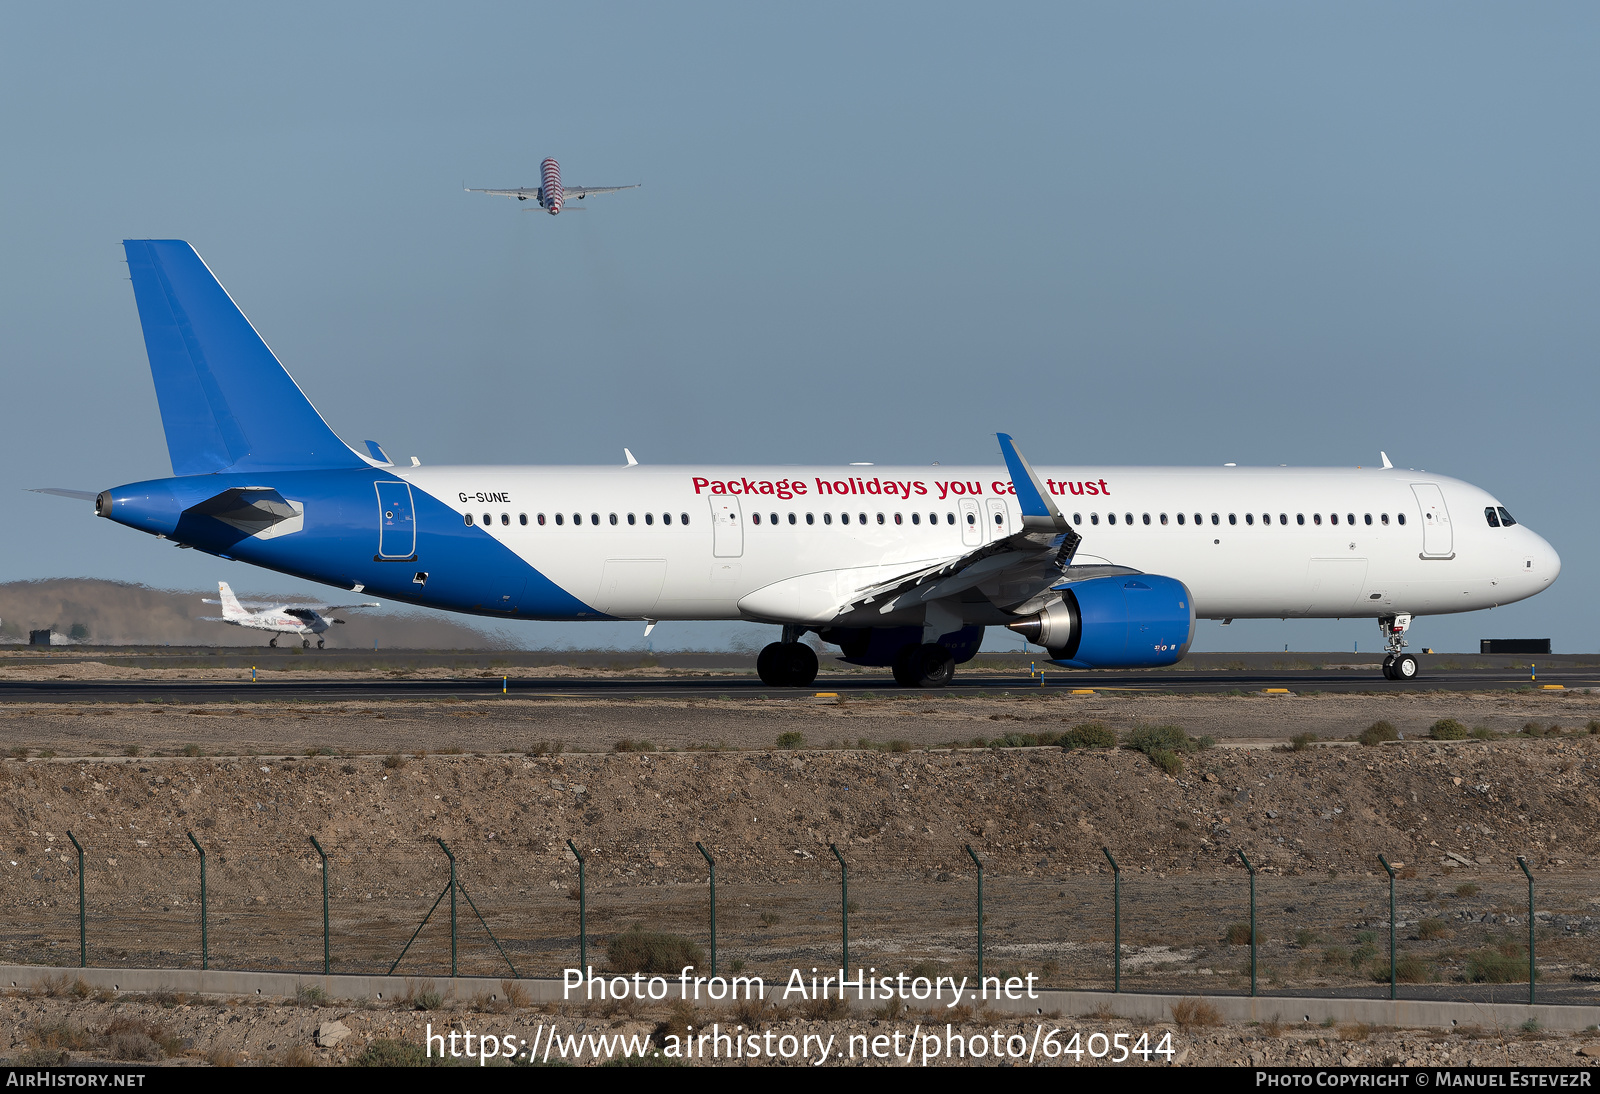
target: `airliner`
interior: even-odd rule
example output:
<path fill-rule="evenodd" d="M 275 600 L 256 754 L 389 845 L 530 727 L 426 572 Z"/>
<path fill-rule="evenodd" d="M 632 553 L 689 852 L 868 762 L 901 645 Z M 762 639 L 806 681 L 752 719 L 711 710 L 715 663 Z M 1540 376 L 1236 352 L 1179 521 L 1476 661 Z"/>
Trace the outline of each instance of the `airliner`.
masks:
<path fill-rule="evenodd" d="M 94 494 L 96 514 L 188 549 L 406 603 L 499 619 L 643 621 L 738 620 L 781 626 L 781 638 L 759 651 L 758 675 L 770 687 L 809 685 L 818 671 L 808 632 L 840 648 L 847 663 L 889 668 L 901 687 L 942 687 L 979 648 L 986 626 L 1007 627 L 1042 648 L 1054 664 L 1077 670 L 1166 667 L 1189 651 L 1197 618 L 1373 618 L 1381 629 L 1385 677 L 1408 681 L 1419 671 L 1405 636 L 1417 616 L 1480 610 L 1521 600 L 1548 588 L 1561 570 L 1557 553 L 1488 492 L 1456 478 L 1392 467 L 1321 468 L 1032 466 L 1008 434 L 996 434 L 1003 462 L 994 466 L 646 466 L 635 461 L 603 467 L 398 465 L 371 439 L 358 451 L 334 434 L 195 251 L 183 240 L 129 240 L 125 249 L 174 474 Z"/>

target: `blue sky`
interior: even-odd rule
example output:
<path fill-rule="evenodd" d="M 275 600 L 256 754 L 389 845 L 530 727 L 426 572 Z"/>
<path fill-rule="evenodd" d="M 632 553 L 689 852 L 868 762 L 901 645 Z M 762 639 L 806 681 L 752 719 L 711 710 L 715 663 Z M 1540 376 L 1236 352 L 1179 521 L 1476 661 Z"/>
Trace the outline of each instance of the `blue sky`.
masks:
<path fill-rule="evenodd" d="M 996 461 L 993 432 L 1012 432 L 1036 462 L 1352 465 L 1394 460 L 1484 485 L 1561 551 L 1565 571 L 1553 593 L 1491 613 L 1423 621 L 1416 644 L 1475 650 L 1477 637 L 1552 636 L 1559 651 L 1595 650 L 1593 435 L 1600 147 L 1592 138 L 1600 8 L 1563 4 L 534 5 L 147 5 L 0 8 L 0 362 L 5 378 L 0 580 L 80 574 L 199 589 L 223 577 L 244 588 L 319 591 L 130 533 L 25 486 L 101 487 L 169 472 L 119 240 L 168 235 L 192 241 L 337 431 L 428 462 L 613 462 L 626 444 L 645 462 Z M 1371 622 L 1204 624 L 1200 649 L 1375 647 Z M 555 219 L 460 189 L 534 183 L 543 156 L 557 156 L 570 184 L 645 183 Z M 635 625 L 530 625 L 513 632 L 529 644 L 638 644 Z M 662 625 L 656 647 L 765 640 L 763 628 Z"/>

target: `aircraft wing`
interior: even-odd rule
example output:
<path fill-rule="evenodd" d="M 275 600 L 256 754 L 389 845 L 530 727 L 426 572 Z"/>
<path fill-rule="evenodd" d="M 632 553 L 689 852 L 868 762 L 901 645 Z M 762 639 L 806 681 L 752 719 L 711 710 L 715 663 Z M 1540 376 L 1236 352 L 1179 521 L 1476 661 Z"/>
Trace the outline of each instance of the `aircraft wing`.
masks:
<path fill-rule="evenodd" d="M 34 492 L 48 495 L 59 496 L 78 500 L 95 501 L 98 493 L 91 491 L 84 491 L 61 488 L 29 488 L 29 492 Z"/>
<path fill-rule="evenodd" d="M 478 192 L 496 196 L 504 196 L 526 200 L 539 200 L 540 188 L 499 189 L 489 189 L 467 188 L 467 192 Z"/>
<path fill-rule="evenodd" d="M 319 611 L 345 610 L 363 608 L 376 608 L 381 607 L 381 602 L 365 602 L 361 603 L 318 605 L 303 605 Z"/>
<path fill-rule="evenodd" d="M 643 184 L 633 184 L 625 186 L 601 187 L 580 187 L 563 185 L 562 189 L 565 198 L 570 199 L 574 198 L 581 199 L 593 194 L 609 193 L 634 188 L 638 188 Z"/>

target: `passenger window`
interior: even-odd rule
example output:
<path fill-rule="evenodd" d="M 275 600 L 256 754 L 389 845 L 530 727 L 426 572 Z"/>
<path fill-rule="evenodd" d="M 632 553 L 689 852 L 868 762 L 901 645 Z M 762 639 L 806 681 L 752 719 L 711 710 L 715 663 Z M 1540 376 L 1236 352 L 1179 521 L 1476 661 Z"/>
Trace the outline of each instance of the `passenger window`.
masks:
<path fill-rule="evenodd" d="M 1262 522 L 1264 526 L 1270 526 L 1271 522 L 1271 517 L 1270 513 L 1264 513 L 1262 516 Z"/>
<path fill-rule="evenodd" d="M 1346 515 L 1347 517 L 1347 524 L 1354 526 L 1356 522 L 1355 514 L 1351 513 Z"/>
<path fill-rule="evenodd" d="M 808 525 L 814 525 L 815 521 L 815 516 L 811 513 L 807 513 L 805 518 Z"/>
<path fill-rule="evenodd" d="M 866 513 L 858 513 L 857 515 L 859 524 L 864 525 L 868 524 L 868 519 Z M 882 516 L 880 513 L 879 518 L 879 522 L 882 523 Z"/>
<path fill-rule="evenodd" d="M 1229 513 L 1228 519 L 1230 526 L 1237 526 L 1237 518 L 1236 514 Z"/>
<path fill-rule="evenodd" d="M 1297 524 L 1303 526 L 1305 523 L 1305 518 L 1304 514 L 1297 514 L 1296 517 Z"/>
<path fill-rule="evenodd" d="M 510 517 L 508 513 L 501 513 L 501 522 L 502 526 L 510 526 Z"/>
<path fill-rule="evenodd" d="M 1245 520 L 1247 525 L 1254 525 L 1254 513 L 1246 513 L 1245 516 Z"/>
<path fill-rule="evenodd" d="M 847 513 L 842 513 L 840 516 L 841 523 L 847 525 L 850 523 L 850 515 Z"/>
<path fill-rule="evenodd" d="M 1508 527 L 1515 526 L 1517 522 L 1505 507 L 1498 507 L 1497 510 L 1502 522 L 1503 526 Z"/>
<path fill-rule="evenodd" d="M 482 522 L 486 526 L 492 525 L 493 521 L 492 514 L 485 513 L 482 518 Z"/>
<path fill-rule="evenodd" d="M 966 519 L 969 526 L 975 526 L 976 522 L 976 515 L 970 512 L 966 514 Z"/>
<path fill-rule="evenodd" d="M 690 520 L 689 515 L 686 513 L 680 513 L 680 523 L 685 526 L 689 526 Z"/>
<path fill-rule="evenodd" d="M 1003 526 L 1004 522 L 1004 516 L 1000 513 L 996 513 L 994 517 L 994 521 L 997 526 Z"/>
<path fill-rule="evenodd" d="M 1197 525 L 1203 525 L 1203 515 L 1197 512 L 1194 516 L 1194 523 Z"/>
<path fill-rule="evenodd" d="M 537 515 L 537 522 L 539 526 L 544 526 L 546 523 L 546 519 L 545 514 L 541 513 Z"/>
<path fill-rule="evenodd" d="M 519 514 L 519 522 L 521 526 L 528 526 L 528 519 L 527 514 Z"/>
<path fill-rule="evenodd" d="M 1320 526 L 1322 523 L 1322 518 L 1321 514 L 1313 514 L 1313 524 Z"/>
<path fill-rule="evenodd" d="M 654 524 L 654 513 L 646 513 L 644 517 L 646 526 L 650 526 Z M 560 517 L 558 514 L 557 518 L 557 522 L 560 523 Z"/>
<path fill-rule="evenodd" d="M 473 514 L 467 513 L 463 514 L 465 525 L 471 527 L 474 523 Z"/>
<path fill-rule="evenodd" d="M 1151 524 L 1151 518 L 1150 514 L 1146 513 L 1142 515 L 1142 519 L 1143 523 L 1147 526 Z"/>
<path fill-rule="evenodd" d="M 1386 512 L 1380 515 L 1380 523 L 1385 526 L 1389 525 L 1390 520 L 1389 516 Z"/>
<path fill-rule="evenodd" d="M 761 515 L 758 513 L 753 513 L 752 516 L 752 523 L 756 525 L 760 525 L 761 521 Z"/>
<path fill-rule="evenodd" d="M 1115 525 L 1117 522 L 1116 513 L 1108 513 L 1106 517 L 1108 525 Z"/>
<path fill-rule="evenodd" d="M 885 514 L 881 512 L 876 514 L 877 524 L 882 525 L 886 523 Z M 864 514 L 863 516 L 863 522 L 865 519 Z"/>
<path fill-rule="evenodd" d="M 832 525 L 832 513 L 823 513 L 823 521 L 825 525 Z"/>
<path fill-rule="evenodd" d="M 1186 519 L 1185 514 L 1181 512 L 1177 514 L 1177 522 L 1180 526 L 1185 524 Z"/>
<path fill-rule="evenodd" d="M 901 513 L 897 512 L 894 515 L 894 523 L 898 526 L 903 524 L 903 518 Z"/>
<path fill-rule="evenodd" d="M 597 526 L 602 522 L 598 513 L 591 513 L 591 525 Z"/>
<path fill-rule="evenodd" d="M 788 514 L 788 520 L 789 524 L 794 525 L 797 523 L 797 518 L 795 513 L 792 512 Z"/>
<path fill-rule="evenodd" d="M 560 513 L 555 513 L 555 523 L 559 526 L 565 523 L 564 515 Z"/>
<path fill-rule="evenodd" d="M 619 523 L 617 514 L 611 513 L 609 516 L 609 523 L 614 526 Z"/>
<path fill-rule="evenodd" d="M 1364 515 L 1364 522 L 1367 526 L 1371 526 L 1373 523 L 1373 519 L 1372 514 L 1368 513 Z"/>
<path fill-rule="evenodd" d="M 582 518 L 581 514 L 575 513 L 572 516 L 572 523 L 577 526 L 582 524 Z"/>
<path fill-rule="evenodd" d="M 779 515 L 776 513 L 770 513 L 770 524 L 775 526 L 779 524 Z"/>
<path fill-rule="evenodd" d="M 1125 523 L 1131 526 L 1134 522 L 1133 514 L 1129 513 L 1124 513 Z"/>
<path fill-rule="evenodd" d="M 636 515 L 630 512 L 626 517 L 628 525 L 632 526 L 636 524 Z"/>
<path fill-rule="evenodd" d="M 1090 521 L 1091 525 L 1099 525 L 1099 514 L 1092 512 L 1090 515 Z"/>
<path fill-rule="evenodd" d="M 1400 525 L 1404 525 L 1406 522 L 1406 517 L 1404 513 L 1398 513 L 1396 516 L 1397 521 Z"/>
<path fill-rule="evenodd" d="M 954 526 L 956 523 L 956 518 L 954 512 L 947 513 L 947 524 Z"/>
<path fill-rule="evenodd" d="M 1160 514 L 1160 523 L 1164 526 L 1168 524 L 1168 515 L 1164 512 Z"/>
<path fill-rule="evenodd" d="M 1220 524 L 1219 515 L 1216 513 L 1211 513 L 1211 522 L 1214 526 Z"/>
<path fill-rule="evenodd" d="M 1074 512 L 1073 517 L 1073 523 L 1080 526 L 1083 522 L 1081 513 Z"/>
<path fill-rule="evenodd" d="M 1339 522 L 1338 514 L 1334 513 L 1335 514 L 1330 514 L 1330 523 L 1333 525 L 1337 525 Z"/>
<path fill-rule="evenodd" d="M 913 512 L 911 515 L 912 524 L 916 525 L 920 525 L 921 521 L 920 513 Z"/>
<path fill-rule="evenodd" d="M 1279 521 L 1281 525 L 1286 525 L 1288 519 L 1286 513 L 1280 513 Z M 1303 523 L 1303 520 L 1300 522 Z"/>

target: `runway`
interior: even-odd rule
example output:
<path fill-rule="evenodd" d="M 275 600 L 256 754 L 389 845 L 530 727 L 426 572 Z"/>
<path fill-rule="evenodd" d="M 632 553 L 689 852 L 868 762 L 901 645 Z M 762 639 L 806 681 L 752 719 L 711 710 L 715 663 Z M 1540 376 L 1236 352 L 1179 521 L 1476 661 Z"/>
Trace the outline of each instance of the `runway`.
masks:
<path fill-rule="evenodd" d="M 982 697 L 1028 689 L 1056 694 L 1128 692 L 1205 695 L 1240 695 L 1285 688 L 1290 694 L 1335 693 L 1397 694 L 1434 691 L 1565 691 L 1600 688 L 1600 666 L 1552 664 L 1533 675 L 1528 669 L 1433 669 L 1411 682 L 1392 682 L 1367 669 L 1214 669 L 1073 673 L 1046 667 L 1043 677 L 996 669 L 958 674 L 949 688 L 912 692 L 898 687 L 886 671 L 824 672 L 807 688 L 772 688 L 752 674 L 642 676 L 623 671 L 588 676 L 484 675 L 494 670 L 480 666 L 474 674 L 417 679 L 387 678 L 273 680 L 269 670 L 252 684 L 249 668 L 240 667 L 238 680 L 201 679 L 189 680 L 68 679 L 0 681 L 0 703 L 195 703 L 405 701 L 490 697 L 629 699 L 883 698 L 892 695 L 915 695 L 922 699 Z"/>

